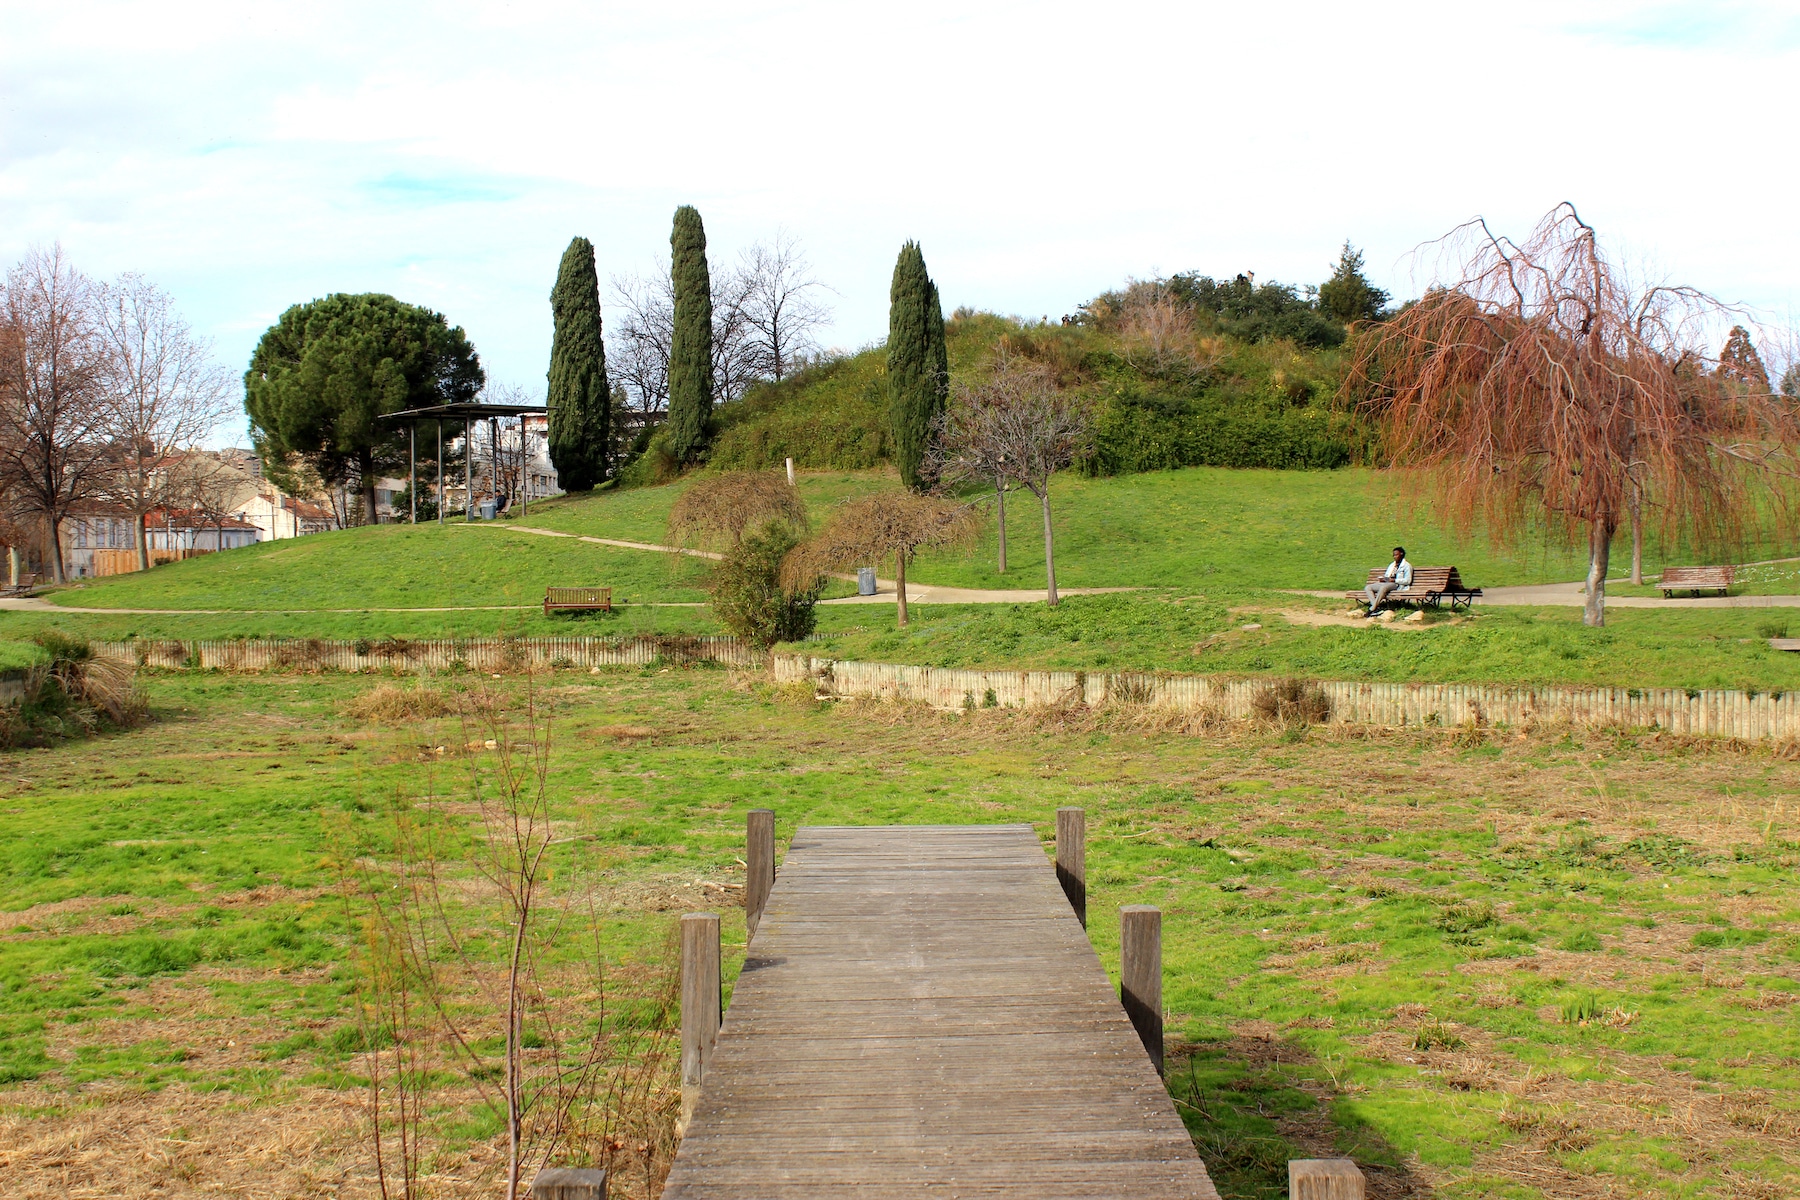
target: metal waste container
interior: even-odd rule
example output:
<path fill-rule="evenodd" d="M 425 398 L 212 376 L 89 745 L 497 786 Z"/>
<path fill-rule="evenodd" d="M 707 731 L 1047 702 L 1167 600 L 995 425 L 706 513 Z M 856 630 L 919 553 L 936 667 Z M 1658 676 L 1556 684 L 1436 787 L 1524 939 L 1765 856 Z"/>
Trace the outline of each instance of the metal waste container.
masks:
<path fill-rule="evenodd" d="M 876 576 L 876 570 L 872 567 L 863 567 L 858 569 L 858 594 L 862 596 L 872 596 L 877 593 Z"/>
<path fill-rule="evenodd" d="M 494 520 L 496 508 L 495 500 L 482 500 L 479 505 L 479 515 L 481 520 Z"/>

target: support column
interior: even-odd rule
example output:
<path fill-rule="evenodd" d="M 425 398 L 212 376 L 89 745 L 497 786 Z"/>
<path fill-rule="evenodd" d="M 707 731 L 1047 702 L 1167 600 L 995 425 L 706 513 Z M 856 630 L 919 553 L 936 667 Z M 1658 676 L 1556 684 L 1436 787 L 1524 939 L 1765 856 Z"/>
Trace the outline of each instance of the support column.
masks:
<path fill-rule="evenodd" d="M 683 915 L 680 922 L 681 966 L 681 1056 L 682 1098 L 681 1127 L 685 1129 L 699 1095 L 721 1023 L 722 999 L 720 921 L 716 913 L 692 913 Z"/>
<path fill-rule="evenodd" d="M 416 421 L 409 426 L 409 485 L 410 523 L 416 525 L 417 509 L 416 434 Z"/>
<path fill-rule="evenodd" d="M 436 422 L 437 434 L 436 480 L 437 486 L 437 520 L 440 525 L 444 524 L 446 495 L 444 469 L 443 434 L 441 419 Z"/>
<path fill-rule="evenodd" d="M 540 1170 L 530 1185 L 529 1200 L 607 1200 L 606 1171 L 598 1169 L 576 1168 L 545 1168 Z"/>
<path fill-rule="evenodd" d="M 1289 1161 L 1289 1200 L 1365 1200 L 1365 1177 L 1352 1159 L 1307 1159 Z"/>
<path fill-rule="evenodd" d="M 1158 908 L 1151 906 L 1126 906 L 1121 909 L 1121 989 L 1123 1006 L 1158 1073 L 1162 1074 L 1164 1065 L 1161 951 L 1161 914 Z"/>
<path fill-rule="evenodd" d="M 775 859 L 774 812 L 766 808 L 749 811 L 746 832 L 746 871 L 745 900 L 747 931 L 747 942 L 753 939 L 775 878 Z"/>
<path fill-rule="evenodd" d="M 1085 809 L 1078 807 L 1060 807 L 1056 815 L 1056 876 L 1084 930 L 1087 923 L 1085 873 Z"/>

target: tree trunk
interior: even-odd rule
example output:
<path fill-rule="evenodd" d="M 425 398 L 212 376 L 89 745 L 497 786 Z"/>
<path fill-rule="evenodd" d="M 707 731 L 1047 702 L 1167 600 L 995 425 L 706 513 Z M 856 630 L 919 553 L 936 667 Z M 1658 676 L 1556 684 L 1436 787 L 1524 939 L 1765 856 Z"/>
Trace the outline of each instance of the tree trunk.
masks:
<path fill-rule="evenodd" d="M 147 542 L 147 532 L 145 526 L 145 513 L 139 512 L 134 515 L 133 524 L 140 571 L 147 571 L 151 568 L 150 558 Z"/>
<path fill-rule="evenodd" d="M 896 551 L 896 583 L 898 626 L 904 628 L 908 623 L 908 613 L 905 569 L 906 571 L 906 551 Z"/>
<path fill-rule="evenodd" d="M 1609 515 L 1597 515 L 1591 519 L 1589 536 L 1590 550 L 1590 563 L 1587 579 L 1583 621 L 1585 626 L 1598 627 L 1604 626 L 1604 607 L 1611 538 L 1616 527 Z"/>
<path fill-rule="evenodd" d="M 1054 545 L 1049 494 L 1047 486 L 1040 496 L 1043 514 L 1047 585 L 1047 603 L 1051 608 L 1059 604 L 1054 565 Z"/>
<path fill-rule="evenodd" d="M 1642 586 L 1642 558 L 1643 538 L 1642 515 L 1642 493 L 1634 486 L 1630 494 L 1630 507 L 1632 538 L 1632 549 L 1630 582 L 1634 586 Z"/>
<path fill-rule="evenodd" d="M 1007 533 L 1005 503 L 1005 488 L 1001 486 L 996 488 L 998 504 L 998 573 L 1004 575 L 1007 570 Z"/>
<path fill-rule="evenodd" d="M 52 574 L 54 582 L 59 585 L 65 584 L 67 580 L 62 553 L 62 547 L 60 539 L 60 518 L 55 514 L 51 514 L 48 519 Z"/>
<path fill-rule="evenodd" d="M 359 464 L 361 491 L 364 507 L 364 524 L 373 525 L 378 523 L 376 508 L 376 481 L 374 473 L 374 466 L 371 454 L 365 452 L 359 456 Z"/>

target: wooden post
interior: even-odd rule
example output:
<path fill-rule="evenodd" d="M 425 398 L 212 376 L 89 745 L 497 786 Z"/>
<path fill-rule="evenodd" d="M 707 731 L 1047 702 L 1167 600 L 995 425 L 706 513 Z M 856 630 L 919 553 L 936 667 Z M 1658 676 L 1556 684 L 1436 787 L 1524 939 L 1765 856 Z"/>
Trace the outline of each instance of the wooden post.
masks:
<path fill-rule="evenodd" d="M 1365 1178 L 1352 1159 L 1307 1159 L 1289 1161 L 1289 1188 L 1290 1200 L 1365 1200 Z"/>
<path fill-rule="evenodd" d="M 1085 846 L 1085 809 L 1078 807 L 1059 807 L 1056 816 L 1056 876 L 1084 930 L 1086 925 Z"/>
<path fill-rule="evenodd" d="M 1157 1071 L 1161 1074 L 1164 1066 L 1161 970 L 1161 915 L 1158 907 L 1138 905 L 1121 907 L 1121 988 L 1123 1005 Z"/>
<path fill-rule="evenodd" d="M 766 808 L 749 811 L 747 818 L 745 903 L 748 941 L 753 939 L 775 878 L 775 861 L 774 812 Z"/>
<path fill-rule="evenodd" d="M 529 1193 L 530 1200 L 607 1200 L 606 1172 L 600 1169 L 578 1168 L 544 1168 L 538 1172 L 531 1185 Z"/>
<path fill-rule="evenodd" d="M 685 1128 L 704 1080 L 721 1022 L 722 998 L 720 922 L 716 913 L 691 913 L 683 915 L 680 922 L 681 966 L 681 1069 L 683 1094 L 681 1124 Z"/>

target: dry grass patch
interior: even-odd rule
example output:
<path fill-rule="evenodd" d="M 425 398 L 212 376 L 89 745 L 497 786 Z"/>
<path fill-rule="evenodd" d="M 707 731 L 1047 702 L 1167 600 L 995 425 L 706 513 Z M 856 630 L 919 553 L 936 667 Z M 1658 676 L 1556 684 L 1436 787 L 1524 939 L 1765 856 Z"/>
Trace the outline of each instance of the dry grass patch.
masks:
<path fill-rule="evenodd" d="M 345 703 L 341 710 L 345 716 L 358 721 L 380 724 L 399 724 L 441 717 L 453 710 L 441 693 L 418 684 L 408 687 L 390 683 L 383 683 Z"/>

